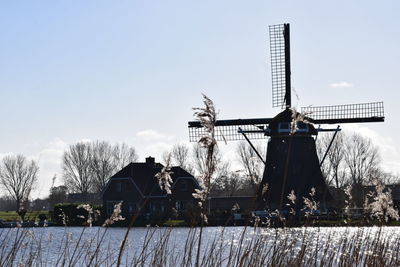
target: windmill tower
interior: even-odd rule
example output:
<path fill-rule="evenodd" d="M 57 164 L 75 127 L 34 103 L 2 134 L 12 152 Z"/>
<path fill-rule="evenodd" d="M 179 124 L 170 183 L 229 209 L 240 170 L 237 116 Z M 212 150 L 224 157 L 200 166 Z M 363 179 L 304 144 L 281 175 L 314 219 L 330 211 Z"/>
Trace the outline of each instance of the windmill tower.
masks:
<path fill-rule="evenodd" d="M 315 198 L 323 205 L 332 200 L 320 168 L 325 156 L 320 160 L 316 152 L 315 138 L 319 132 L 334 131 L 333 140 L 340 128 L 328 129 L 316 128 L 315 125 L 330 124 L 377 122 L 384 122 L 384 113 L 383 102 L 326 106 L 303 107 L 300 114 L 293 110 L 291 104 L 290 24 L 282 24 L 269 26 L 272 79 L 272 106 L 283 109 L 275 117 L 267 118 L 220 120 L 216 121 L 216 140 L 246 140 L 254 148 L 250 140 L 269 138 L 263 178 L 259 188 L 257 198 L 259 206 L 266 205 L 271 209 L 282 209 L 286 202 L 286 196 L 293 190 L 299 200 L 310 192 L 311 188 L 316 188 Z M 189 141 L 197 141 L 206 134 L 199 121 L 189 121 Z M 268 185 L 267 193 L 263 194 L 264 185 Z M 304 119 L 301 114 L 308 114 Z M 298 202 L 298 210 L 302 203 Z"/>

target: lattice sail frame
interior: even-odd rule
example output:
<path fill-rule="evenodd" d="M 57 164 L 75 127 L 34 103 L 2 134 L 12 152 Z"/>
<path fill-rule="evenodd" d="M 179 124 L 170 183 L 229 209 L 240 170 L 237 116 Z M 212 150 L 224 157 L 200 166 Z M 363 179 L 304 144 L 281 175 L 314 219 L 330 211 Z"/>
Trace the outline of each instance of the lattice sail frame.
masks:
<path fill-rule="evenodd" d="M 285 107 L 286 83 L 286 62 L 285 51 L 284 24 L 280 24 L 278 25 L 273 25 L 269 26 L 270 44 L 271 66 L 272 90 L 272 107 Z"/>
<path fill-rule="evenodd" d="M 223 120 L 217 121 L 217 125 L 215 127 L 215 139 L 218 141 L 228 141 L 245 140 L 243 134 L 239 132 L 239 128 L 240 129 L 245 132 L 247 137 L 250 139 L 266 139 L 265 132 L 271 119 L 248 119 L 242 120 Z M 193 121 L 189 123 L 189 142 L 197 142 L 202 137 L 208 135 L 208 132 L 201 125 L 199 121 Z"/>
<path fill-rule="evenodd" d="M 318 124 L 326 124 L 345 123 L 368 122 L 377 122 L 384 121 L 384 107 L 383 102 L 370 102 L 372 103 L 348 104 L 344 105 L 324 106 L 318 106 L 302 107 L 302 113 L 306 114 L 306 116 L 310 118 L 313 123 Z"/>

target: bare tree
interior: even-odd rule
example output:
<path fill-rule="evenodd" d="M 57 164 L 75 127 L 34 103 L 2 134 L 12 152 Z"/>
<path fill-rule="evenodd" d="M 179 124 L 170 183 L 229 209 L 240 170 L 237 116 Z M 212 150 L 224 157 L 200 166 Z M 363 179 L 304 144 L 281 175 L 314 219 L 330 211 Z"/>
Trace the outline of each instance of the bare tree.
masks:
<path fill-rule="evenodd" d="M 136 162 L 138 157 L 134 148 L 129 146 L 124 143 L 120 144 L 117 144 L 113 146 L 109 143 L 105 141 L 98 141 L 91 143 L 91 148 L 90 152 L 91 154 L 90 165 L 91 169 L 91 173 L 93 177 L 93 188 L 95 192 L 102 192 L 108 182 L 110 177 L 115 173 L 124 167 L 131 162 Z"/>
<path fill-rule="evenodd" d="M 228 173 L 223 175 L 216 178 L 212 186 L 211 195 L 220 196 L 234 196 L 238 194 L 238 192 L 242 187 L 244 182 L 239 172 L 230 172 Z"/>
<path fill-rule="evenodd" d="M 398 184 L 400 181 L 400 180 L 399 176 L 393 173 L 384 171 L 381 167 L 380 167 L 376 169 L 371 173 L 371 177 L 379 179 L 380 182 L 385 185 L 389 185 Z"/>
<path fill-rule="evenodd" d="M 189 147 L 183 144 L 176 144 L 172 149 L 172 151 L 171 156 L 174 163 L 190 173 L 194 172 L 194 168 L 190 161 L 190 151 Z"/>
<path fill-rule="evenodd" d="M 216 194 L 220 195 L 219 191 L 223 190 L 222 184 L 222 180 L 227 179 L 230 175 L 230 166 L 229 162 L 222 160 L 222 156 L 217 146 L 214 153 L 216 167 L 210 181 L 210 189 L 214 193 L 219 192 Z M 207 158 L 207 151 L 202 146 L 198 144 L 194 144 L 192 152 L 193 154 L 193 162 L 194 166 L 193 169 L 197 175 L 204 173 L 206 168 Z"/>
<path fill-rule="evenodd" d="M 32 160 L 31 161 L 27 160 L 25 156 L 21 155 L 15 156 L 5 156 L 1 162 L 0 169 L 0 180 L 3 187 L 11 197 L 15 200 L 18 213 L 25 208 L 21 205 L 28 200 L 31 192 L 37 182 L 37 177 L 39 168 L 36 162 Z"/>
<path fill-rule="evenodd" d="M 219 162 L 214 174 L 212 177 L 210 187 L 211 190 L 217 189 L 215 190 L 220 190 L 224 188 L 226 189 L 229 187 L 225 187 L 228 183 L 226 179 L 230 179 L 228 178 L 231 177 L 230 165 L 229 162 L 228 162 L 221 160 Z M 236 182 L 231 182 L 234 183 Z"/>
<path fill-rule="evenodd" d="M 197 172 L 195 173 L 200 174 L 204 173 L 207 167 L 207 150 L 199 144 L 197 142 L 193 147 L 193 162 L 194 166 L 193 169 Z M 215 146 L 214 156 L 215 166 L 216 164 L 215 169 L 211 178 L 211 184 L 213 184 L 215 179 L 217 179 L 220 177 L 224 176 L 228 176 L 230 169 L 230 164 L 222 159 L 222 156 L 220 151 L 217 146 L 216 148 Z"/>
<path fill-rule="evenodd" d="M 236 148 L 237 158 L 243 171 L 245 175 L 248 179 L 250 183 L 251 183 L 255 193 L 257 192 L 260 183 L 262 179 L 264 167 L 265 167 L 263 161 L 259 158 L 257 154 L 254 150 L 249 144 L 244 142 L 240 142 Z M 260 154 L 266 155 L 265 151 L 260 144 L 256 144 L 255 147 Z"/>
<path fill-rule="evenodd" d="M 379 167 L 380 161 L 380 157 L 378 149 L 372 144 L 371 140 L 358 134 L 354 133 L 345 140 L 345 146 L 346 150 L 344 155 L 346 166 L 348 172 L 349 178 L 353 184 L 361 185 L 369 183 L 372 181 L 373 175 Z"/>
<path fill-rule="evenodd" d="M 125 143 L 120 143 L 122 144 L 116 144 L 113 149 L 113 155 L 114 159 L 117 164 L 116 165 L 117 170 L 119 170 L 126 166 L 128 164 L 132 162 L 137 162 L 138 160 L 138 156 L 136 152 L 135 148 L 129 146 Z"/>
<path fill-rule="evenodd" d="M 398 174 L 396 174 L 389 172 L 381 171 L 381 175 L 379 176 L 381 179 L 382 183 L 384 183 L 386 185 L 399 184 L 400 182 L 400 178 Z"/>
<path fill-rule="evenodd" d="M 354 204 L 358 207 L 362 207 L 365 199 L 366 193 L 364 185 L 371 184 L 379 168 L 380 158 L 378 150 L 371 142 L 371 140 L 356 133 L 355 133 L 345 139 L 345 165 L 347 174 L 349 181 L 348 181 L 351 186 L 351 193 Z"/>
<path fill-rule="evenodd" d="M 134 148 L 129 146 L 124 143 L 120 144 L 112 145 L 108 142 L 104 141 L 97 141 L 89 143 L 77 143 L 70 146 L 68 151 L 65 152 L 63 158 L 63 173 L 65 184 L 71 192 L 76 192 L 86 194 L 90 192 L 94 192 L 99 193 L 104 189 L 109 179 L 113 174 L 127 165 L 128 163 L 136 161 L 138 157 Z"/>
<path fill-rule="evenodd" d="M 207 155 L 206 151 L 200 144 L 196 143 L 193 146 L 193 161 L 195 168 L 196 174 L 201 174 L 205 172 L 206 165 L 206 161 Z M 216 162 L 218 162 L 222 159 L 221 158 L 218 152 L 215 152 L 216 156 Z"/>
<path fill-rule="evenodd" d="M 351 134 L 339 133 L 333 143 L 321 168 L 322 171 L 328 184 L 333 184 L 338 188 L 343 188 L 347 185 L 351 185 L 351 192 L 353 201 L 356 206 L 362 206 L 365 198 L 365 185 L 372 183 L 373 179 L 377 178 L 385 180 L 389 182 L 395 179 L 389 174 L 380 169 L 380 157 L 378 148 L 373 145 L 371 140 L 356 133 Z M 331 136 L 323 136 L 317 140 L 317 150 L 321 160 L 331 141 Z"/>
<path fill-rule="evenodd" d="M 164 152 L 162 156 L 163 157 L 163 161 L 165 164 L 170 157 L 171 163 L 174 166 L 178 166 L 190 173 L 194 173 L 194 167 L 192 163 L 191 162 L 191 156 L 190 149 L 187 145 L 183 144 L 175 144 L 170 151 L 168 151 Z"/>
<path fill-rule="evenodd" d="M 73 144 L 69 146 L 68 150 L 64 152 L 62 163 L 63 176 L 65 184 L 70 192 L 74 192 L 81 193 L 85 195 L 92 191 L 93 181 L 91 170 L 91 148 L 89 143 L 79 142 L 80 143 Z"/>
<path fill-rule="evenodd" d="M 116 170 L 117 165 L 120 166 L 118 161 L 114 156 L 114 150 L 119 148 L 113 148 L 108 142 L 102 141 L 96 141 L 91 144 L 90 149 L 91 147 L 90 154 L 90 165 L 91 173 L 93 180 L 93 188 L 95 192 L 102 192 L 106 185 L 109 179 Z"/>
<path fill-rule="evenodd" d="M 345 152 L 344 140 L 346 139 L 346 135 L 343 133 L 338 133 L 333 141 L 331 146 L 321 167 L 322 172 L 328 185 L 335 185 L 336 188 L 340 188 L 344 186 L 346 182 L 345 161 Z M 331 142 L 333 136 L 329 135 L 323 135 L 318 138 L 317 143 L 317 150 L 320 161 L 322 159 L 328 149 Z"/>
<path fill-rule="evenodd" d="M 50 208 L 54 208 L 54 207 L 56 204 L 65 202 L 67 199 L 67 194 L 68 190 L 66 186 L 65 185 L 61 185 L 59 186 L 52 186 L 50 189 L 50 194 L 48 200 Z"/>
<path fill-rule="evenodd" d="M 186 145 L 180 144 L 175 144 L 172 149 L 172 151 L 171 156 L 173 161 L 179 166 L 185 166 L 188 164 L 189 160 L 189 149 Z"/>

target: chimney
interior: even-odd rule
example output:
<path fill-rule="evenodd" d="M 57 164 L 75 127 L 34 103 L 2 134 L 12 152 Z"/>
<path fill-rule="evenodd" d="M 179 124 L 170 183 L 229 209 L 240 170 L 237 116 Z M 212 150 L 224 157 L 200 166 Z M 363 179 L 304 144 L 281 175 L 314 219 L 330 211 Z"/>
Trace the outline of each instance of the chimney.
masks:
<path fill-rule="evenodd" d="M 146 160 L 146 164 L 150 165 L 154 165 L 155 163 L 155 158 L 150 156 L 145 159 Z"/>

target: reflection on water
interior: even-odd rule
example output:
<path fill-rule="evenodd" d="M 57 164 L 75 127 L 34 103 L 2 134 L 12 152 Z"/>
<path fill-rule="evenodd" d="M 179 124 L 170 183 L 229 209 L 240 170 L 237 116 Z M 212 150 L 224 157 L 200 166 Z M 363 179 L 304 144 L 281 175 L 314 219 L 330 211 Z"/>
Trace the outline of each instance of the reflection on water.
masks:
<path fill-rule="evenodd" d="M 365 255 L 373 253 L 369 244 L 383 244 L 384 253 L 397 261 L 397 257 L 400 233 L 400 228 L 392 227 L 380 227 L 295 228 L 277 229 L 233 227 L 205 227 L 203 231 L 201 243 L 201 253 L 220 260 L 219 262 L 228 265 L 228 259 L 233 251 L 240 253 L 246 250 L 256 250 L 267 258 L 273 257 L 274 251 L 279 249 L 282 257 L 297 257 L 302 249 L 307 254 L 303 262 L 309 257 L 315 257 L 315 263 L 325 262 L 325 257 L 330 257 L 329 261 L 334 265 L 339 263 L 343 254 L 362 251 Z M 96 263 L 106 266 L 115 265 L 120 251 L 120 247 L 126 233 L 127 228 L 75 227 L 50 227 L 46 228 L 24 228 L 0 229 L 0 248 L 1 264 L 27 262 L 28 257 L 35 265 L 40 263 L 45 266 L 66 265 L 84 265 Z M 152 266 L 154 259 L 167 259 L 162 265 L 175 262 L 180 263 L 184 262 L 184 257 L 188 258 L 187 262 L 194 262 L 200 228 L 131 228 L 122 258 L 122 263 L 130 265 L 145 263 Z M 156 257 L 152 254 L 157 253 Z"/>

